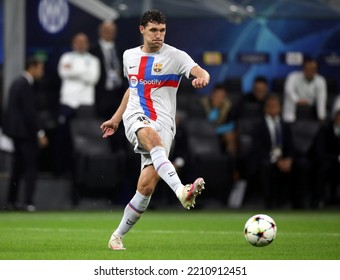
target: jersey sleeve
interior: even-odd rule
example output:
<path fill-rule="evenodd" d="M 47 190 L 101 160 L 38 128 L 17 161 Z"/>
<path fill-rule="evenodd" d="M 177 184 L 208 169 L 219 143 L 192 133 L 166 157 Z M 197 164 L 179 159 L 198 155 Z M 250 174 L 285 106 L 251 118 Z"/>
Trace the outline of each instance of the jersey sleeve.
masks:
<path fill-rule="evenodd" d="M 128 78 L 127 62 L 127 52 L 126 50 L 123 54 L 123 71 L 124 77 Z"/>
<path fill-rule="evenodd" d="M 174 57 L 176 58 L 178 67 L 178 73 L 181 75 L 185 75 L 189 80 L 190 76 L 190 73 L 192 68 L 198 64 L 184 51 L 177 50 L 177 52 Z"/>

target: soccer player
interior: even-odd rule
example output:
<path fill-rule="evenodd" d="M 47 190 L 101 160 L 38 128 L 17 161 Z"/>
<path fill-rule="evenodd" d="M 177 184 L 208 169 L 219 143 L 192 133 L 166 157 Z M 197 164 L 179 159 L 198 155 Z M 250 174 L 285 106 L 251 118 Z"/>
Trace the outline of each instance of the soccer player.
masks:
<path fill-rule="evenodd" d="M 126 50 L 123 56 L 124 74 L 129 82 L 129 87 L 126 91 L 119 107 L 110 120 L 104 122 L 101 126 L 104 138 L 110 136 L 117 130 L 119 123 L 123 120 L 126 136 L 134 147 L 134 151 L 141 154 L 141 171 L 138 182 L 136 193 L 125 208 L 123 217 L 118 227 L 113 233 L 108 244 L 109 248 L 113 250 L 125 250 L 122 240 L 125 235 L 139 219 L 141 215 L 147 208 L 153 192 L 160 177 L 164 180 L 175 193 L 184 208 L 189 209 L 194 206 L 196 197 L 204 188 L 205 181 L 200 177 L 191 184 L 183 185 L 174 167 L 168 158 L 172 141 L 176 131 L 175 123 L 176 103 L 176 93 L 182 76 L 184 75 L 188 78 L 193 77 L 192 84 L 193 88 L 201 88 L 208 85 L 210 77 L 208 73 L 193 61 L 188 54 L 164 43 L 166 28 L 166 16 L 155 9 L 144 13 L 141 19 L 139 30 L 143 37 L 144 44 L 135 48 Z"/>

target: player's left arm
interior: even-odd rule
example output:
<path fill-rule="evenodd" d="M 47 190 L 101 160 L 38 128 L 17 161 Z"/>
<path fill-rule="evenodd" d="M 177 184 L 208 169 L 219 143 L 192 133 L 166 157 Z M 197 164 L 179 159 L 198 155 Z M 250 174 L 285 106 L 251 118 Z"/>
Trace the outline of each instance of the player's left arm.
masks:
<path fill-rule="evenodd" d="M 103 138 L 110 136 L 116 132 L 118 128 L 119 124 L 122 120 L 123 113 L 125 112 L 128 102 L 130 94 L 130 92 L 129 88 L 128 88 L 125 93 L 122 100 L 120 105 L 112 117 L 108 120 L 103 123 L 100 127 L 103 133 Z"/>
<path fill-rule="evenodd" d="M 190 74 L 191 76 L 195 77 L 192 81 L 192 86 L 195 88 L 202 88 L 208 85 L 210 80 L 210 76 L 208 72 L 205 69 L 201 68 L 198 64 L 191 69 Z"/>

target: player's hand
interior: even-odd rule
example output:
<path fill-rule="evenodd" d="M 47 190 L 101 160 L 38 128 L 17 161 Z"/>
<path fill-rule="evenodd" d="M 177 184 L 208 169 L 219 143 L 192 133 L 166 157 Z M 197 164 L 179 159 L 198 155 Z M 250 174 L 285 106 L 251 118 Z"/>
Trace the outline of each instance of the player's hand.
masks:
<path fill-rule="evenodd" d="M 195 88 L 202 88 L 208 85 L 209 81 L 209 80 L 202 78 L 196 78 L 192 80 L 192 86 Z"/>
<path fill-rule="evenodd" d="M 104 122 L 100 127 L 103 133 L 103 138 L 106 138 L 112 135 L 117 131 L 119 124 L 120 123 L 113 121 L 115 120 L 110 119 L 110 120 Z"/>

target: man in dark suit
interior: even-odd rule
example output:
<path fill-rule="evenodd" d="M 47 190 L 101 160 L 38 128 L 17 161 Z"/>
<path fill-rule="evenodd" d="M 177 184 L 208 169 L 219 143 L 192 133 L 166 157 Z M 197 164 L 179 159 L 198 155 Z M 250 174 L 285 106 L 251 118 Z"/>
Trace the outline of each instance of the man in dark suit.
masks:
<path fill-rule="evenodd" d="M 13 81 L 10 87 L 8 101 L 4 116 L 4 131 L 13 141 L 15 150 L 13 160 L 8 197 L 8 209 L 18 209 L 18 196 L 20 180 L 23 177 L 25 181 L 25 198 L 26 210 L 31 211 L 35 211 L 34 198 L 33 200 L 37 173 L 38 146 L 47 146 L 48 141 L 43 130 L 38 120 L 38 114 L 36 100 L 36 96 L 34 90 L 34 80 L 40 79 L 44 73 L 44 63 L 34 58 L 28 58 L 26 62 L 25 71 L 22 75 Z"/>
<path fill-rule="evenodd" d="M 106 119 L 111 117 L 119 106 L 124 92 L 122 88 L 122 73 L 121 64 L 118 58 L 115 40 L 117 32 L 117 27 L 113 21 L 105 21 L 100 24 L 98 32 L 99 34 L 99 41 L 90 49 L 90 53 L 97 57 L 100 62 L 100 72 L 101 74 L 98 82 L 96 85 L 96 90 L 95 103 L 97 114 L 98 116 Z"/>
<path fill-rule="evenodd" d="M 239 105 L 238 106 L 238 118 L 260 118 L 263 114 L 263 110 L 265 101 L 267 97 L 270 93 L 269 89 L 268 80 L 263 76 L 257 76 L 254 80 L 252 88 L 250 92 L 243 95 Z"/>
<path fill-rule="evenodd" d="M 267 208 L 279 207 L 284 202 L 284 198 L 287 193 L 290 184 L 293 161 L 293 145 L 291 131 L 289 125 L 282 121 L 281 116 L 281 105 L 279 97 L 275 95 L 269 95 L 264 104 L 264 116 L 262 120 L 255 129 L 254 142 L 254 154 L 257 165 L 260 184 L 263 189 L 265 204 Z"/>
<path fill-rule="evenodd" d="M 313 162 L 312 182 L 311 183 L 312 188 L 311 193 L 311 204 L 312 208 L 322 208 L 328 204 L 332 204 L 336 205 L 340 202 L 337 193 L 337 188 L 340 183 L 340 178 L 339 174 L 340 166 L 340 101 L 339 104 L 335 104 L 333 111 L 331 120 L 323 125 L 316 135 L 312 150 Z M 339 102 L 340 98 L 338 98 Z"/>
<path fill-rule="evenodd" d="M 122 72 L 122 66 L 117 54 L 117 50 L 115 42 L 117 31 L 116 23 L 108 20 L 101 23 L 98 30 L 99 38 L 98 42 L 88 51 L 100 60 L 100 77 L 95 89 L 95 107 L 97 116 L 101 118 L 108 119 L 112 116 L 119 106 L 125 92 L 123 85 Z M 122 149 L 126 149 L 127 143 L 125 136 L 123 127 L 120 127 L 116 133 L 116 137 L 109 139 L 112 151 L 116 151 Z"/>

